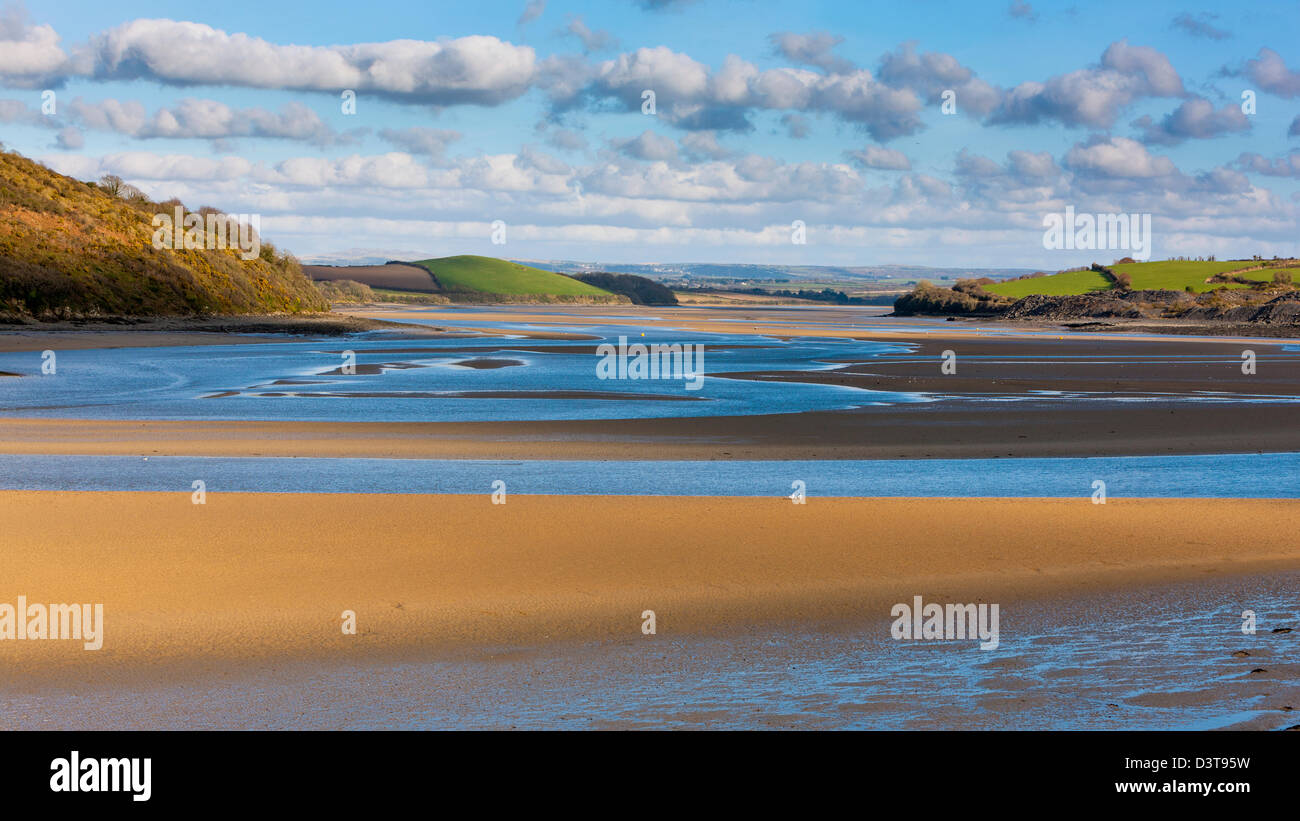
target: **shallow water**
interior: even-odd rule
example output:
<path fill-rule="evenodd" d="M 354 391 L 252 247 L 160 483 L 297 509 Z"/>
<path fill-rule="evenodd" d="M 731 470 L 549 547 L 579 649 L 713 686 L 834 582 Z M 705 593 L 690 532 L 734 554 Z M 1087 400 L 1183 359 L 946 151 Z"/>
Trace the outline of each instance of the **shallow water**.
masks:
<path fill-rule="evenodd" d="M 1247 722 L 1258 728 L 1275 729 L 1295 724 L 1300 702 L 1299 632 L 1271 633 L 1274 627 L 1300 628 L 1300 573 L 1287 573 L 1000 606 L 1000 647 L 981 651 L 973 641 L 896 641 L 885 613 L 855 623 L 794 628 L 755 627 L 728 637 L 674 636 L 669 614 L 661 614 L 657 636 L 642 636 L 634 619 L 625 641 L 487 650 L 459 658 L 395 663 L 343 661 L 292 663 L 178 683 L 120 688 L 66 686 L 38 693 L 10 691 L 0 727 L 23 728 L 509 729 L 703 728 L 716 729 L 1214 729 Z M 1242 634 L 1242 610 L 1257 613 L 1257 633 Z"/>
<path fill-rule="evenodd" d="M 906 346 L 882 342 L 804 339 L 783 343 L 765 337 L 688 333 L 636 327 L 574 324 L 564 330 L 598 337 L 588 341 L 491 338 L 401 339 L 378 333 L 340 340 L 181 347 L 57 351 L 57 373 L 43 377 L 39 352 L 0 354 L 0 370 L 23 375 L 0 380 L 0 415 L 106 419 L 382 421 L 439 421 L 630 418 L 734 415 L 844 409 L 873 404 L 926 401 L 911 394 L 859 390 L 837 386 L 709 378 L 710 373 L 758 370 L 820 370 L 837 366 L 824 360 L 906 352 Z M 686 377 L 675 379 L 599 379 L 592 347 L 606 341 L 616 345 L 621 335 L 631 343 L 726 345 L 704 351 L 702 387 L 688 391 Z M 480 358 L 507 359 L 518 365 L 483 370 L 462 364 Z M 595 391 L 612 397 L 592 399 L 549 398 L 547 392 Z M 340 374 L 344 351 L 354 351 L 357 374 Z M 514 392 L 511 398 L 472 398 L 458 392 Z M 663 401 L 618 398 L 635 394 L 662 397 Z M 478 323 L 498 330 L 521 327 L 506 323 Z M 543 350 L 511 350 L 511 345 Z"/>
<path fill-rule="evenodd" d="M 808 497 L 1047 497 L 1080 498 L 1093 496 L 1095 480 L 1104 482 L 1107 498 L 1300 498 L 1300 453 L 1067 458 L 761 461 L 670 461 L 448 460 L 347 458 L 72 455 L 0 455 L 0 490 L 171 491 L 190 493 L 193 481 L 204 480 L 207 492 L 411 493 L 489 494 L 496 480 L 505 481 L 508 493 L 535 494 L 694 496 L 787 496 L 800 480 Z"/>
<path fill-rule="evenodd" d="M 547 326 L 475 319 L 485 311 L 461 309 L 456 324 L 502 336 L 403 339 L 382 331 L 340 339 L 226 345 L 57 351 L 57 373 L 41 376 L 42 355 L 36 351 L 0 354 L 0 370 L 22 375 L 0 379 L 0 416 L 108 419 L 366 421 L 375 422 L 609 419 L 747 415 L 839 410 L 874 405 L 940 401 L 942 396 L 866 390 L 836 385 L 717 378 L 708 374 L 775 371 L 821 371 L 882 356 L 908 358 L 914 344 L 805 336 L 788 340 L 759 335 L 706 333 L 645 325 L 642 316 L 579 316 L 550 312 L 570 322 Z M 705 345 L 701 388 L 688 391 L 686 374 L 673 379 L 600 379 L 594 347 L 604 342 L 616 344 L 621 336 L 631 344 Z M 803 328 L 926 330 L 943 323 L 909 322 L 899 326 L 868 316 L 858 323 L 823 323 L 808 311 L 795 317 Z M 1186 395 L 1094 396 L 1121 401 L 1248 401 L 1250 397 L 1198 392 Z M 561 331 L 592 337 L 584 340 L 529 339 L 523 333 Z M 1098 361 L 1097 357 L 999 356 L 989 361 L 1034 360 Z M 345 351 L 354 351 L 357 374 L 339 373 Z M 506 367 L 472 368 L 473 359 L 510 360 Z M 1049 394 L 987 398 L 979 401 L 1023 401 Z M 445 319 L 421 318 L 416 310 L 412 323 L 445 325 Z M 1145 357 L 1116 355 L 1104 360 L 1131 364 Z M 1089 394 L 1050 394 L 1063 401 L 1089 399 Z M 1218 361 L 1204 356 L 1160 357 L 1192 362 Z M 1267 400 L 1297 402 L 1293 396 Z"/>

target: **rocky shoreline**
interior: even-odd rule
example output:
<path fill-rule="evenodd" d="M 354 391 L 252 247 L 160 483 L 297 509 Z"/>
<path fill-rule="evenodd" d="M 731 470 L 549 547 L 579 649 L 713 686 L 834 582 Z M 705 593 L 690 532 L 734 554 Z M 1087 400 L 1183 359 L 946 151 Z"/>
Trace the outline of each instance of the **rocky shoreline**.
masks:
<path fill-rule="evenodd" d="M 1092 331 L 1120 327 L 1135 332 L 1252 336 L 1300 336 L 1300 290 L 1272 291 L 1222 289 L 1198 294 L 1169 290 L 1118 290 L 1078 295 L 1029 295 L 1010 303 L 979 299 L 976 295 L 958 293 L 965 303 L 958 303 L 940 289 L 931 289 L 934 293 L 911 294 L 895 303 L 896 316 L 923 315 L 1059 323 L 1071 329 Z"/>

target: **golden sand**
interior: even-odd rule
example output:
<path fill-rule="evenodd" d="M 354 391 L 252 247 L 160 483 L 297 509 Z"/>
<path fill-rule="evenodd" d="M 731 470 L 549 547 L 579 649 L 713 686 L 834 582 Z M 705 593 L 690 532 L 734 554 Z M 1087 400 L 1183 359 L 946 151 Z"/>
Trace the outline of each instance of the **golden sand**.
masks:
<path fill-rule="evenodd" d="M 71 667 L 121 676 L 196 660 L 225 666 L 242 660 L 427 654 L 466 645 L 525 644 L 638 635 L 643 610 L 655 610 L 659 634 L 724 633 L 765 622 L 887 618 L 889 604 L 919 595 L 938 601 L 999 601 L 1300 566 L 1300 503 L 1277 500 L 1090 500 L 810 499 L 802 507 L 782 498 L 585 497 L 510 496 L 505 505 L 492 505 L 489 496 L 210 493 L 204 506 L 193 504 L 189 493 L 121 493 L 0 491 L 3 548 L 0 552 L 0 602 L 103 603 L 106 626 L 103 650 L 86 651 L 73 641 L 0 641 L 0 664 L 14 676 L 58 675 Z M 358 635 L 346 637 L 341 628 L 343 610 L 356 612 Z"/>

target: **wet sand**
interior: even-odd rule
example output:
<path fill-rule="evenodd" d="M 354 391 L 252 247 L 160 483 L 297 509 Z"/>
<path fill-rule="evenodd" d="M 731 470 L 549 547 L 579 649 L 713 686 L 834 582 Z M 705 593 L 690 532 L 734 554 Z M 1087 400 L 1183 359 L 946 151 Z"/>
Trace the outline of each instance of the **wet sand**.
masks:
<path fill-rule="evenodd" d="M 462 322 L 501 322 L 564 325 L 590 318 L 622 316 L 640 325 L 713 333 L 751 333 L 783 338 L 802 336 L 837 338 L 897 340 L 918 339 L 918 330 L 955 339 L 986 339 L 993 335 L 1006 338 L 1042 339 L 1082 337 L 1101 339 L 1129 340 L 1133 334 L 1163 334 L 1161 342 L 1190 343 L 1205 339 L 1246 340 L 1253 344 L 1271 341 L 1293 344 L 1300 330 L 1297 326 L 1265 325 L 1247 327 L 1248 336 L 1236 336 L 1244 329 L 1239 324 L 1210 325 L 1151 320 L 1079 323 L 1059 323 L 1021 320 L 959 319 L 948 321 L 935 317 L 889 317 L 889 306 L 834 307 L 790 306 L 717 307 L 703 306 L 605 306 L 489 306 L 487 310 L 470 311 L 450 306 L 435 306 L 427 312 L 396 306 L 339 307 L 338 312 L 353 316 L 401 321 L 412 319 L 433 320 L 453 328 Z"/>
<path fill-rule="evenodd" d="M 492 505 L 489 495 L 209 494 L 205 505 L 192 504 L 190 493 L 101 493 L 0 491 L 0 515 L 6 523 L 6 548 L 0 555 L 1 601 L 103 603 L 106 625 L 103 650 L 86 651 L 72 641 L 0 641 L 0 657 L 10 685 L 47 678 L 65 683 L 85 674 L 119 684 L 138 676 L 236 670 L 244 663 L 299 659 L 426 658 L 451 649 L 638 637 L 645 609 L 656 612 L 659 635 L 724 635 L 753 626 L 885 617 L 891 604 L 921 593 L 938 601 L 1015 601 L 1185 579 L 1207 580 L 1300 566 L 1300 504 L 1266 500 L 1060 500 L 811 499 L 803 506 L 784 499 L 511 496 L 505 505 Z M 344 610 L 357 613 L 358 636 L 341 634 Z"/>
<path fill-rule="evenodd" d="M 871 390 L 959 395 L 996 395 L 1025 396 L 1035 391 L 1083 392 L 1122 396 L 1151 396 L 1163 394 L 1229 393 L 1244 396 L 1300 396 L 1300 350 L 1286 351 L 1282 342 L 1126 340 L 1096 338 L 966 339 L 935 334 L 915 340 L 915 351 L 863 360 L 827 360 L 845 366 L 834 371 L 740 373 L 728 375 L 740 378 L 842 385 Z M 1255 353 L 1254 373 L 1243 373 L 1243 350 Z M 946 352 L 951 351 L 954 373 L 943 373 L 940 369 Z"/>
<path fill-rule="evenodd" d="M 1031 400 L 1011 402 L 952 401 L 842 411 L 733 417 L 444 423 L 401 423 L 269 421 L 137 421 L 6 418 L 0 421 L 0 453 L 31 454 L 356 457 L 599 460 L 757 460 L 978 458 L 1300 452 L 1299 409 L 1293 404 Z"/>

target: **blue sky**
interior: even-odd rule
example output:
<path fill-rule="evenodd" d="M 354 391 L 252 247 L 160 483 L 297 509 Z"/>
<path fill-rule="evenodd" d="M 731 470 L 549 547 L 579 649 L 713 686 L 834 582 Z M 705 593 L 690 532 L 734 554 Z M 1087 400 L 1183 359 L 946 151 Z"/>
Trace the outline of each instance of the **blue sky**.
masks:
<path fill-rule="evenodd" d="M 0 20 L 0 142 L 81 179 L 116 173 L 155 196 L 260 215 L 264 234 L 304 258 L 482 253 L 516 258 L 630 262 L 763 262 L 851 265 L 894 263 L 1057 269 L 1122 256 L 1123 252 L 1045 250 L 1043 216 L 1063 211 L 1152 214 L 1155 255 L 1299 255 L 1300 174 L 1300 10 L 1293 1 L 1242 4 L 950 2 L 926 0 L 902 4 L 699 0 L 687 1 L 468 2 L 158 4 L 137 2 L 7 5 Z M 356 114 L 342 112 L 339 94 L 356 85 Z M 490 242 L 495 219 L 507 225 L 505 246 Z M 806 244 L 790 242 L 794 221 L 806 224 Z M 641 93 L 655 91 L 656 112 L 642 113 Z M 45 90 L 54 91 L 55 111 L 41 111 Z M 951 91 L 956 111 L 944 113 L 943 93 Z"/>

